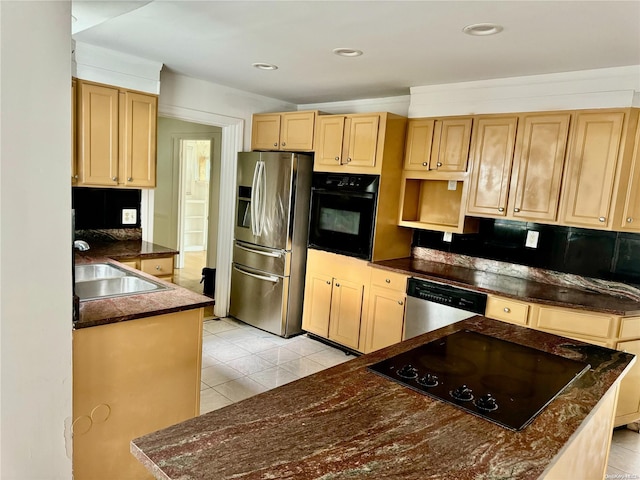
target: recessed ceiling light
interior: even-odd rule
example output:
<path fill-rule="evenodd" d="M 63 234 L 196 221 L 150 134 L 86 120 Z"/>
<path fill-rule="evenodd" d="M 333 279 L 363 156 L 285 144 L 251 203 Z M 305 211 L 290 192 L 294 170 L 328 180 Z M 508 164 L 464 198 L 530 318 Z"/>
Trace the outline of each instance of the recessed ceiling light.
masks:
<path fill-rule="evenodd" d="M 480 23 L 468 25 L 463 28 L 463 32 L 470 35 L 477 36 L 485 36 L 497 34 L 503 31 L 503 27 L 500 25 L 492 23 Z"/>
<path fill-rule="evenodd" d="M 333 53 L 340 56 L 349 57 L 355 57 L 360 56 L 364 53 L 360 50 L 359 50 L 348 48 L 335 48 L 337 49 L 333 49 Z"/>
<path fill-rule="evenodd" d="M 279 67 L 273 64 L 259 62 L 257 63 L 253 63 L 252 66 L 258 69 L 263 70 L 277 70 L 278 68 Z"/>

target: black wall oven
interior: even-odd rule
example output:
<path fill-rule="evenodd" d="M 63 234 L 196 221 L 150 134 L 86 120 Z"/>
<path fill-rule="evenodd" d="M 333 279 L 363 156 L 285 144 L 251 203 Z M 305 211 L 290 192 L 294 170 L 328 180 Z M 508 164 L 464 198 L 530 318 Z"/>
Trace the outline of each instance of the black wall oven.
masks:
<path fill-rule="evenodd" d="M 370 260 L 372 255 L 373 239 L 378 194 L 379 176 L 375 175 L 322 173 L 314 173 L 312 185 L 309 240 L 309 247 L 359 258 Z"/>

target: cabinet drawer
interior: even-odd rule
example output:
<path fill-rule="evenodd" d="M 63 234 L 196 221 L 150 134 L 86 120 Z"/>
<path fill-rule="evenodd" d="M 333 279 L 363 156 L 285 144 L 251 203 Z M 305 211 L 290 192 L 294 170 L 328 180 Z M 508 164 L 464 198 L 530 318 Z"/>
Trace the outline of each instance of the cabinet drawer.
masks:
<path fill-rule="evenodd" d="M 392 289 L 397 291 L 406 292 L 407 276 L 403 274 L 377 268 L 373 268 L 371 274 L 371 282 L 372 286 Z"/>
<path fill-rule="evenodd" d="M 509 299 L 500 298 L 500 297 L 489 296 L 487 302 L 486 311 L 485 316 L 491 318 L 522 325 L 527 325 L 530 305 L 528 304 Z"/>
<path fill-rule="evenodd" d="M 640 338 L 640 317 L 630 317 L 628 318 L 622 318 L 621 321 L 620 333 L 619 336 L 620 340 L 628 340 Z"/>
<path fill-rule="evenodd" d="M 540 306 L 535 319 L 532 319 L 532 326 L 539 329 L 557 332 L 561 335 L 567 336 L 573 338 L 591 337 L 607 339 L 613 337 L 616 330 L 618 317 L 609 315 L 586 312 L 557 308 Z"/>
<path fill-rule="evenodd" d="M 157 276 L 172 275 L 173 271 L 174 258 L 173 256 L 169 257 L 148 259 L 141 259 L 140 264 L 140 270 L 146 273 Z"/>

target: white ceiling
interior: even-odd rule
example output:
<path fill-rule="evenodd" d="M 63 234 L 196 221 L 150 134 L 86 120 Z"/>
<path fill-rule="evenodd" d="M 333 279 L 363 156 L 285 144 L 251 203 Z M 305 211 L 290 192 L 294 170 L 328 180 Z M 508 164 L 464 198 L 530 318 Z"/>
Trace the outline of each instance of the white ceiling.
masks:
<path fill-rule="evenodd" d="M 171 71 L 294 103 L 301 104 L 406 95 L 412 86 L 417 86 L 640 64 L 640 1 L 326 1 L 155 1 L 73 1 L 73 13 L 77 20 L 73 26 L 75 40 L 161 62 Z M 461 33 L 465 25 L 492 21 L 504 26 L 504 31 L 496 36 L 474 37 Z M 365 54 L 356 58 L 337 57 L 331 50 L 339 47 L 361 49 Z M 256 61 L 279 65 L 277 71 L 260 71 L 250 65 Z"/>

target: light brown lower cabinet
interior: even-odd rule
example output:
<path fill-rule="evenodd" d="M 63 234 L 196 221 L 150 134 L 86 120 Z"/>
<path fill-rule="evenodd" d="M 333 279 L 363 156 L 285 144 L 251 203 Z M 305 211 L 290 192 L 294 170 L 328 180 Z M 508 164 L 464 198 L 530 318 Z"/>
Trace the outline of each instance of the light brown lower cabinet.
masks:
<path fill-rule="evenodd" d="M 199 415 L 203 308 L 185 311 L 75 330 L 73 336 L 73 471 L 75 480 L 101 480 L 154 478 L 130 453 L 130 440 Z"/>
<path fill-rule="evenodd" d="M 370 268 L 367 261 L 317 250 L 309 249 L 307 257 L 307 262 L 302 329 L 357 351 L 364 351 L 364 337 L 361 333 L 362 318 L 366 318 L 366 308 L 368 304 Z"/>
<path fill-rule="evenodd" d="M 172 254 L 154 258 L 142 258 L 138 257 L 125 260 L 117 260 L 121 263 L 132 268 L 143 271 L 148 274 L 155 276 L 164 281 L 173 282 L 173 277 L 174 255 Z"/>
<path fill-rule="evenodd" d="M 627 352 L 640 356 L 640 317 L 624 317 L 603 313 L 522 302 L 491 295 L 488 299 L 486 317 L 518 324 L 557 335 Z M 620 426 L 640 420 L 640 361 L 636 361 L 620 384 L 614 422 L 614 426 Z M 518 317 L 515 322 L 513 317 Z M 526 310 L 521 309 L 526 306 Z"/>

